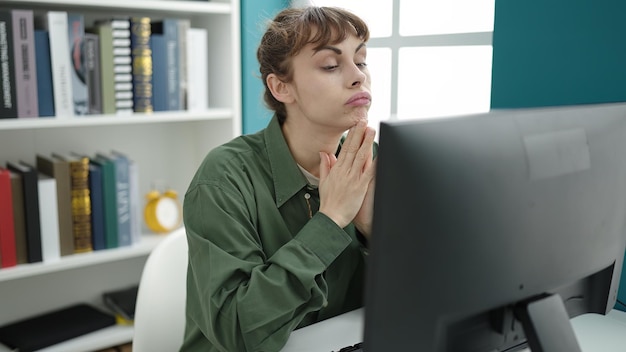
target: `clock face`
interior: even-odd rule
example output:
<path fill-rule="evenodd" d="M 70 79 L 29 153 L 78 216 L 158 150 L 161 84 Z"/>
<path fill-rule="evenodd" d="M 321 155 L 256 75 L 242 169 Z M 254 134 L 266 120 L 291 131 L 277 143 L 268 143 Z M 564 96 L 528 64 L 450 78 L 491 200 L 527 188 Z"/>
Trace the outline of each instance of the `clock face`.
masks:
<path fill-rule="evenodd" d="M 164 197 L 159 200 L 157 205 L 155 211 L 156 218 L 161 225 L 162 226 L 167 229 L 173 229 L 179 224 L 180 214 L 178 203 L 172 198 Z"/>

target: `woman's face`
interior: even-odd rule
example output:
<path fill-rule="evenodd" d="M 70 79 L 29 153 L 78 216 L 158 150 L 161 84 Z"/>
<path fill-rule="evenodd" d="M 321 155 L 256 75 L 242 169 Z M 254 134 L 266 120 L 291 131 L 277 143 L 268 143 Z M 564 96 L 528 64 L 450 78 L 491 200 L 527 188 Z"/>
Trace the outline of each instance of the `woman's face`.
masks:
<path fill-rule="evenodd" d="M 345 130 L 356 124 L 360 120 L 367 120 L 368 112 L 371 102 L 371 84 L 370 75 L 366 65 L 366 48 L 365 43 L 355 36 L 350 36 L 342 42 L 328 45 L 316 51 L 311 43 L 305 47 L 292 59 L 293 79 L 289 84 L 294 100 L 288 107 L 288 120 L 295 114 L 300 115 L 311 123 Z"/>

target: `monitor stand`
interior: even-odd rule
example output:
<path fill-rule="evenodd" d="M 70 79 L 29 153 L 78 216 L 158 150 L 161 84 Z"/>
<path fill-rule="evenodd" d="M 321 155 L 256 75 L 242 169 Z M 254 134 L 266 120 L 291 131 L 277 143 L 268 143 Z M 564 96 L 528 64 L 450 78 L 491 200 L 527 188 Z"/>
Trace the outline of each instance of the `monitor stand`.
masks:
<path fill-rule="evenodd" d="M 529 347 L 534 352 L 581 352 L 581 350 L 571 324 L 570 319 L 561 298 L 559 294 L 552 294 L 525 303 L 518 307 L 517 313 L 524 329 Z"/>

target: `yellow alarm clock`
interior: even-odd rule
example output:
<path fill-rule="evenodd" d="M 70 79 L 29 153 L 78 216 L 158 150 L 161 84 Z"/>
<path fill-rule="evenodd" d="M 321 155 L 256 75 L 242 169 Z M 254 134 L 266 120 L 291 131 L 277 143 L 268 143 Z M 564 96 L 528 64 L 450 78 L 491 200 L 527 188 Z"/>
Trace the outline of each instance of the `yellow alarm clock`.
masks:
<path fill-rule="evenodd" d="M 144 211 L 144 216 L 147 227 L 151 230 L 157 233 L 167 233 L 179 227 L 182 220 L 182 211 L 180 203 L 178 200 L 176 191 L 170 189 L 162 193 L 155 190 L 149 192 L 146 196 L 147 202 Z"/>

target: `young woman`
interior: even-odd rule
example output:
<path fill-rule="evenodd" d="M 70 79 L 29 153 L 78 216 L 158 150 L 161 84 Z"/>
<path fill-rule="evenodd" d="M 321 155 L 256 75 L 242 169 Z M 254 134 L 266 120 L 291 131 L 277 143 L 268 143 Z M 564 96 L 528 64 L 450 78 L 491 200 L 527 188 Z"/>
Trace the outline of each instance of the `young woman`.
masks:
<path fill-rule="evenodd" d="M 294 329 L 355 309 L 362 305 L 365 246 L 371 231 L 374 185 L 374 131 L 366 123 L 371 100 L 370 77 L 366 64 L 366 43 L 370 36 L 366 24 L 352 13 L 337 8 L 308 7 L 281 11 L 271 22 L 261 41 L 257 54 L 265 89 L 265 102 L 276 113 L 268 126 L 258 133 L 239 137 L 211 151 L 200 166 L 184 198 L 184 219 L 189 245 L 186 331 L 182 351 L 280 351 Z"/>

